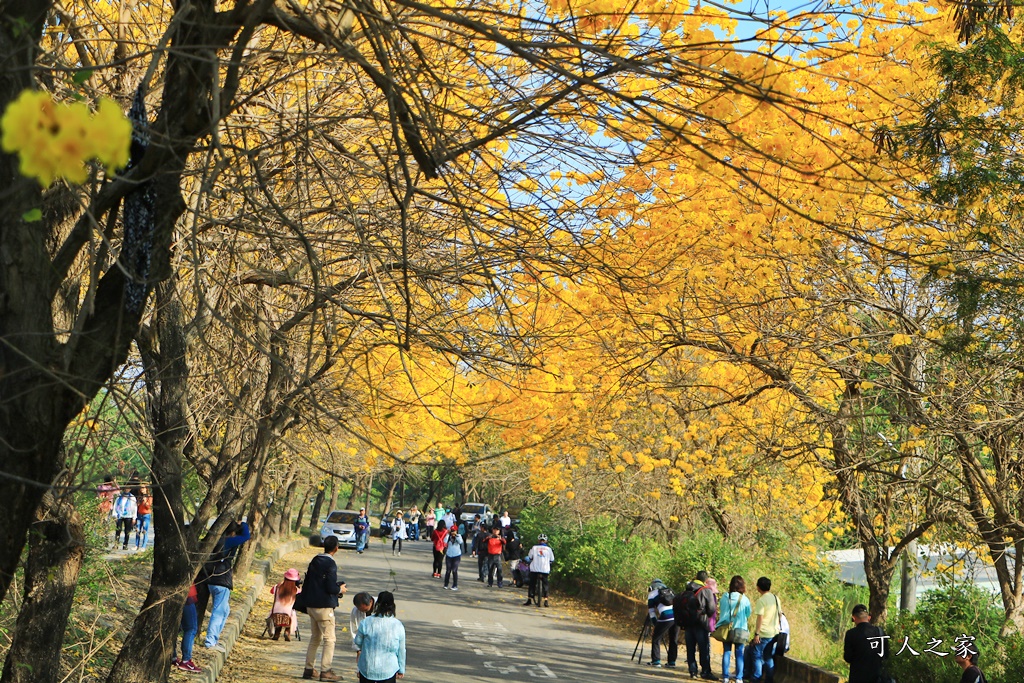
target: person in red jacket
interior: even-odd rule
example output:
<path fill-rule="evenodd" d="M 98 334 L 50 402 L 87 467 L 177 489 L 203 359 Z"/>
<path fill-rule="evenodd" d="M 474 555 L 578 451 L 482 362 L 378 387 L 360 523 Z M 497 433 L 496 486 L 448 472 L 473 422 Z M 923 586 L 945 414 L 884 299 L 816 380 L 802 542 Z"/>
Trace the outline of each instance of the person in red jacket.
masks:
<path fill-rule="evenodd" d="M 447 541 L 447 535 L 446 524 L 443 520 L 437 522 L 437 525 L 431 534 L 431 538 L 433 545 L 433 578 L 441 578 L 441 573 L 443 565 Z"/>
<path fill-rule="evenodd" d="M 503 587 L 502 567 L 503 553 L 506 541 L 501 535 L 501 528 L 496 526 L 491 529 L 491 535 L 486 541 L 486 550 L 487 554 L 486 567 L 488 582 L 488 587 L 493 587 L 494 583 L 494 573 L 497 572 L 497 584 L 499 588 Z"/>

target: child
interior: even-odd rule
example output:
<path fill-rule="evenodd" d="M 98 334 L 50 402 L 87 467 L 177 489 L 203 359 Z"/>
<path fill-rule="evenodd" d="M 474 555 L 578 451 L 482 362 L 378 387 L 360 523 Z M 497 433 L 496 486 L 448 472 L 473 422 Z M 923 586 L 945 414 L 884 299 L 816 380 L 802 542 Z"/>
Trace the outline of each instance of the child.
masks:
<path fill-rule="evenodd" d="M 190 588 L 183 610 L 180 624 L 182 632 L 182 656 L 180 660 L 175 656 L 172 660 L 172 666 L 189 673 L 202 673 L 202 669 L 192 661 L 194 643 L 198 630 L 197 610 L 196 605 L 198 598 L 196 586 L 192 584 Z"/>
<path fill-rule="evenodd" d="M 285 641 L 290 642 L 291 636 L 296 634 L 297 626 L 297 616 L 294 609 L 295 598 L 299 591 L 298 585 L 299 579 L 298 569 L 290 568 L 285 572 L 283 581 L 272 588 L 271 593 L 275 595 L 271 616 L 275 627 L 273 639 L 278 641 L 284 627 L 289 627 L 284 632 Z"/>
<path fill-rule="evenodd" d="M 355 644 L 355 637 L 357 633 L 359 625 L 373 609 L 375 602 L 373 596 L 366 592 L 362 592 L 355 595 L 353 599 L 354 606 L 351 611 L 350 616 L 350 631 L 353 641 L 353 650 L 358 652 L 359 648 Z"/>

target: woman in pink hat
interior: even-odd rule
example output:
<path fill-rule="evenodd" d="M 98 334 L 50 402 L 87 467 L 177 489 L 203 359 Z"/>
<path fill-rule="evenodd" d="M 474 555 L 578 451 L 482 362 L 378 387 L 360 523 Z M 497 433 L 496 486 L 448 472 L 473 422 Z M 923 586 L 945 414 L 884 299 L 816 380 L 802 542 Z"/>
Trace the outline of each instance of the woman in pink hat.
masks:
<path fill-rule="evenodd" d="M 283 581 L 273 587 L 271 591 L 275 598 L 271 614 L 275 629 L 273 639 L 278 641 L 283 627 L 288 626 L 288 630 L 284 634 L 285 641 L 290 641 L 292 636 L 296 634 L 297 628 L 297 616 L 294 609 L 295 598 L 299 591 L 299 573 L 297 569 L 291 568 L 285 572 Z"/>

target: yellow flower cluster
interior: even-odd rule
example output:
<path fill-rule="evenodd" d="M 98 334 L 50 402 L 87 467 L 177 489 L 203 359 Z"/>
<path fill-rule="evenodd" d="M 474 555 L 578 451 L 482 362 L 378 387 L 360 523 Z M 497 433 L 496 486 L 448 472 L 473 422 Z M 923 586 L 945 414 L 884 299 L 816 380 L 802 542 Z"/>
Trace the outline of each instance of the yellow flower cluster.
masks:
<path fill-rule="evenodd" d="M 60 176 L 73 183 L 84 183 L 88 176 L 85 162 L 96 158 L 110 171 L 123 167 L 128 163 L 132 127 L 117 103 L 109 99 L 101 99 L 94 114 L 82 101 L 68 104 L 57 103 L 48 93 L 26 89 L 7 108 L 0 122 L 3 151 L 19 154 L 21 174 L 38 179 L 46 187 Z"/>

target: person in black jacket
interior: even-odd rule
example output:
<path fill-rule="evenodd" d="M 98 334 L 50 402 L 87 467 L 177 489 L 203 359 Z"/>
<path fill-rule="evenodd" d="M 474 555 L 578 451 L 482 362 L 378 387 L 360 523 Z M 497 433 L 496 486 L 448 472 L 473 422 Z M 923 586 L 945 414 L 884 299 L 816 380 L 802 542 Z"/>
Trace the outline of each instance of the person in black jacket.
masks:
<path fill-rule="evenodd" d="M 303 587 L 304 603 L 311 622 L 311 633 L 307 649 L 305 667 L 302 679 L 313 679 L 316 675 L 314 668 L 317 651 L 323 643 L 319 681 L 336 681 L 340 678 L 331 670 L 336 639 L 335 628 L 335 609 L 339 603 L 339 596 L 346 592 L 345 582 L 338 580 L 336 563 L 333 557 L 338 549 L 338 537 L 331 535 L 324 539 L 323 552 L 312 559 L 308 566 Z"/>
<path fill-rule="evenodd" d="M 852 609 L 852 620 L 855 626 L 846 632 L 844 644 L 844 659 L 850 666 L 849 683 L 878 683 L 883 673 L 885 662 L 889 655 L 887 638 L 881 628 L 870 623 L 871 616 L 866 605 L 858 604 Z"/>
<path fill-rule="evenodd" d="M 205 648 L 225 653 L 225 647 L 218 641 L 230 612 L 230 593 L 233 588 L 233 565 L 236 553 L 239 547 L 250 539 L 250 530 L 247 522 L 231 522 L 203 568 L 202 576 L 213 602 L 204 643 Z"/>

